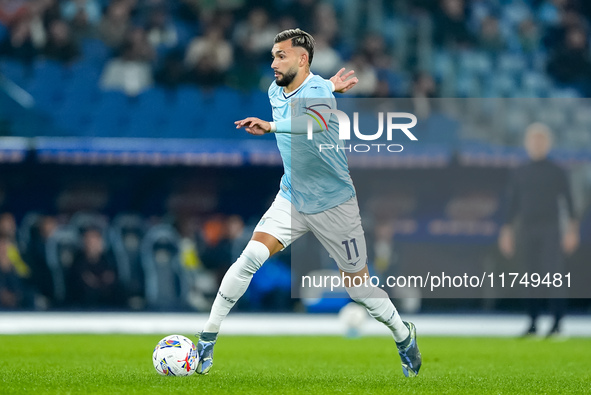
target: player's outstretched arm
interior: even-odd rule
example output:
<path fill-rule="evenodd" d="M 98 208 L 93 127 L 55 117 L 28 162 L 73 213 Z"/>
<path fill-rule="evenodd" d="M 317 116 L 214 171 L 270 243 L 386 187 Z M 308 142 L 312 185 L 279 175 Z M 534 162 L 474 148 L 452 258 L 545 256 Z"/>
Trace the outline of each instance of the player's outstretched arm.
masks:
<path fill-rule="evenodd" d="M 267 133 L 271 132 L 271 124 L 268 122 L 255 117 L 249 117 L 242 120 L 234 121 L 237 129 L 244 127 L 246 131 L 250 134 L 255 135 L 263 135 Z"/>
<path fill-rule="evenodd" d="M 344 93 L 349 90 L 358 83 L 358 78 L 353 76 L 354 74 L 354 70 L 351 70 L 343 75 L 345 68 L 341 68 L 334 76 L 329 79 L 333 84 L 335 88 L 333 92 Z"/>

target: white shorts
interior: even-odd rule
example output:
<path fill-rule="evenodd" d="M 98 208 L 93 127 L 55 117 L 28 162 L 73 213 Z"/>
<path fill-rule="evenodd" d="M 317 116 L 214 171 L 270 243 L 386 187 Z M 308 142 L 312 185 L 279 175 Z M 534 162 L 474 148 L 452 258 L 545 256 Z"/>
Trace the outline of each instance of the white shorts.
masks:
<path fill-rule="evenodd" d="M 255 228 L 253 232 L 263 232 L 273 236 L 286 247 L 310 230 L 335 261 L 340 269 L 345 272 L 354 273 L 363 269 L 367 262 L 367 249 L 356 197 L 328 210 L 315 214 L 306 214 L 298 212 L 288 200 L 278 194 L 271 206 L 263 216 Z"/>

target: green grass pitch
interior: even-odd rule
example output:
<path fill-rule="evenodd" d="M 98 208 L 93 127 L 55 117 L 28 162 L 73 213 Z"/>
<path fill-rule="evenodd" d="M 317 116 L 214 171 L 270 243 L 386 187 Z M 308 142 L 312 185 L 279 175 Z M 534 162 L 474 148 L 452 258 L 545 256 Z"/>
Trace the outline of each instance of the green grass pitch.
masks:
<path fill-rule="evenodd" d="M 591 339 L 571 339 L 563 341 L 478 338 L 423 337 L 419 335 L 419 343 L 423 356 L 423 366 L 417 378 L 404 378 L 392 339 L 385 337 L 369 337 L 358 339 L 348 339 L 337 337 L 266 337 L 222 336 L 216 345 L 214 366 L 209 376 L 163 377 L 156 374 L 151 361 L 153 347 L 164 335 L 13 335 L 0 336 L 0 394 L 80 393 L 119 394 L 162 394 L 166 393 L 209 394 L 321 394 L 328 393 L 351 394 L 510 394 L 591 393 Z"/>

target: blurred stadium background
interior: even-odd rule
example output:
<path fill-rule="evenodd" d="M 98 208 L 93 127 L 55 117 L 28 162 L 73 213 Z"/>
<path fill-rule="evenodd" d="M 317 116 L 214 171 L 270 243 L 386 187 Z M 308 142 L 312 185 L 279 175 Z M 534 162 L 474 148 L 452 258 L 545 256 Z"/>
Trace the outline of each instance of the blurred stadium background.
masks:
<path fill-rule="evenodd" d="M 222 1 L 104 0 L 0 0 L 0 207 L 3 257 L 0 310 L 207 312 L 223 274 L 249 239 L 252 229 L 276 193 L 282 167 L 272 136 L 256 138 L 234 130 L 233 121 L 248 116 L 271 118 L 266 89 L 272 80 L 269 51 L 276 32 L 297 26 L 314 34 L 317 44 L 312 71 L 327 78 L 343 66 L 355 70 L 361 82 L 346 96 L 416 98 L 504 98 L 508 104 L 489 133 L 468 120 L 460 122 L 463 101 L 456 102 L 457 119 L 427 113 L 420 140 L 428 145 L 386 164 L 379 161 L 351 163 L 352 178 L 360 188 L 377 172 L 386 172 L 393 187 L 382 196 L 391 209 L 387 224 L 376 220 L 371 204 L 360 197 L 373 271 L 386 273 L 401 265 L 440 259 L 463 266 L 512 267 L 497 251 L 496 242 L 503 211 L 503 191 L 510 170 L 525 158 L 521 145 L 525 126 L 535 119 L 549 124 L 555 132 L 554 158 L 570 170 L 581 228 L 581 247 L 568 261 L 575 265 L 591 262 L 591 102 L 591 54 L 588 43 L 591 3 L 580 0 L 399 0 L 395 1 L 327 0 L 226 0 Z M 246 312 L 336 312 L 344 303 L 293 300 L 290 296 L 288 252 L 266 263 L 235 310 Z M 418 293 L 398 296 L 400 309 L 415 313 L 520 312 L 521 301 L 484 299 L 425 300 Z M 588 300 L 570 300 L 571 313 L 588 313 L 591 305 Z M 91 280 L 87 278 L 88 261 L 97 261 Z"/>

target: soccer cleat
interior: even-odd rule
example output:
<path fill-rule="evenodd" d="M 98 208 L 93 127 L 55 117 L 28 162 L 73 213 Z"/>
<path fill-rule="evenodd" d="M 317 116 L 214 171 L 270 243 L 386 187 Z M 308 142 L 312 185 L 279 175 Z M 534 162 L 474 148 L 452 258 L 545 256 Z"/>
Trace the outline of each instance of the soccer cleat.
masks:
<path fill-rule="evenodd" d="M 199 358 L 199 362 L 197 366 L 196 371 L 198 374 L 207 375 L 213 364 L 213 349 L 217 339 L 217 333 L 202 333 L 204 332 L 198 334 L 199 340 L 197 346 L 197 351 Z"/>
<path fill-rule="evenodd" d="M 413 377 L 418 375 L 422 362 L 422 357 L 417 344 L 416 337 L 416 329 L 414 323 L 402 321 L 409 330 L 410 333 L 408 338 L 402 342 L 397 343 L 398 351 L 401 359 L 403 372 L 406 377 Z"/>

